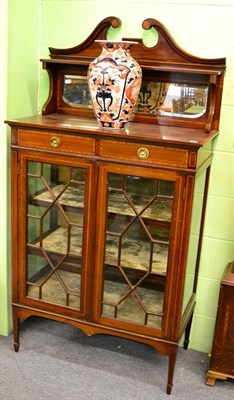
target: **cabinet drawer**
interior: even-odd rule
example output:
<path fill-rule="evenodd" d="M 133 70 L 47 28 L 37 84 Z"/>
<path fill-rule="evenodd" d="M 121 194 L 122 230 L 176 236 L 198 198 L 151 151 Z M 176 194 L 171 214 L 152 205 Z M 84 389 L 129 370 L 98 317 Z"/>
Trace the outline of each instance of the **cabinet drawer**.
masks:
<path fill-rule="evenodd" d="M 37 149 L 42 149 L 59 152 L 68 152 L 87 155 L 93 155 L 95 152 L 95 140 L 91 138 L 59 134 L 48 132 L 23 130 L 19 129 L 18 134 L 18 145 Z"/>
<path fill-rule="evenodd" d="M 179 149 L 156 146 L 145 144 L 130 143 L 126 143 L 108 140 L 102 140 L 100 147 L 100 155 L 103 157 L 113 158 L 121 160 L 129 160 L 136 161 L 142 163 L 179 167 L 187 167 L 188 163 L 188 151 L 183 149 Z"/>

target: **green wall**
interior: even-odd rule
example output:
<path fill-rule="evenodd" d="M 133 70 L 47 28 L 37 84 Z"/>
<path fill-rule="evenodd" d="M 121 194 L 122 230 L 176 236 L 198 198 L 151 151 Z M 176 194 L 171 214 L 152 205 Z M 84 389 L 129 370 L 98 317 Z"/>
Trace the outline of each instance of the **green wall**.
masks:
<path fill-rule="evenodd" d="M 142 37 L 142 21 L 146 18 L 152 17 L 162 22 L 168 29 L 182 48 L 192 54 L 205 58 L 227 57 L 227 69 L 225 80 L 221 118 L 221 133 L 216 141 L 208 201 L 198 289 L 198 297 L 191 337 L 190 347 L 201 351 L 210 352 L 216 315 L 220 281 L 226 264 L 234 259 L 234 151 L 233 146 L 234 124 L 234 58 L 233 45 L 230 39 L 234 37 L 233 27 L 234 5 L 232 0 L 216 1 L 187 0 L 165 1 L 114 0 L 110 1 L 52 0 L 9 0 L 8 73 L 7 105 L 8 107 L 7 118 L 16 118 L 37 113 L 47 97 L 48 89 L 48 77 L 41 69 L 39 58 L 48 57 L 48 47 L 72 47 L 83 41 L 103 18 L 113 15 L 122 19 L 121 29 L 114 34 L 120 37 Z M 9 330 L 8 317 L 9 301 L 6 290 L 1 296 L 1 319 L 0 332 L 5 335 Z M 5 286 L 9 267 L 6 259 L 2 267 L 5 272 Z M 193 263 L 193 252 L 190 251 L 189 262 Z M 1 244 L 6 247 L 4 237 Z M 5 205 L 5 215 L 8 209 Z M 6 229 L 9 224 L 5 221 Z"/>
<path fill-rule="evenodd" d="M 6 117 L 7 103 L 6 99 L 7 89 L 7 59 L 8 49 L 7 45 L 8 15 L 8 9 L 6 1 L 1 4 L 0 21 L 0 58 L 1 62 L 0 71 L 0 124 L 1 128 L 0 141 L 0 189 L 1 193 L 0 200 L 0 219 L 1 223 L 0 246 L 0 333 L 7 334 L 9 330 L 8 321 L 9 310 L 8 301 L 7 301 L 10 295 L 9 291 L 10 287 L 9 276 L 9 271 L 6 266 L 9 264 L 8 255 L 9 254 L 8 247 L 8 230 L 7 228 L 9 215 L 7 215 L 8 192 L 7 189 L 7 179 L 8 159 L 6 126 L 4 124 L 4 120 Z M 5 59 L 5 63 L 1 61 Z"/>
<path fill-rule="evenodd" d="M 34 114 L 38 112 L 38 75 L 39 67 L 38 63 L 39 53 L 39 35 L 40 33 L 39 0 L 8 0 L 9 7 L 8 12 L 9 19 L 8 22 L 9 29 L 8 44 L 8 92 L 7 101 L 8 113 L 7 117 L 13 119 Z"/>

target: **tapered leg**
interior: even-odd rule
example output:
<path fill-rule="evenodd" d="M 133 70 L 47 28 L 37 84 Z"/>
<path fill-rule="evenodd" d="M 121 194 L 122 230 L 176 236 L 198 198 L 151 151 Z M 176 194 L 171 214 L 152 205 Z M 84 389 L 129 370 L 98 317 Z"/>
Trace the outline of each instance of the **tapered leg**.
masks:
<path fill-rule="evenodd" d="M 17 311 L 16 313 L 13 309 L 13 328 L 14 344 L 14 348 L 15 352 L 18 352 L 19 348 L 19 328 L 20 318 L 18 316 Z"/>
<path fill-rule="evenodd" d="M 177 355 L 178 348 L 176 347 L 175 347 L 171 349 L 169 357 L 168 374 L 167 390 L 167 394 L 170 395 L 173 385 L 173 379 L 175 366 Z"/>

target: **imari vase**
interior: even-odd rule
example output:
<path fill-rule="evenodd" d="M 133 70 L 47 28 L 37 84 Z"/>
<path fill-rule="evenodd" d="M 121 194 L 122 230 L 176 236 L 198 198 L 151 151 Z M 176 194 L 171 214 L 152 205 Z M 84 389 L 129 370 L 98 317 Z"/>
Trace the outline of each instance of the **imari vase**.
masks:
<path fill-rule="evenodd" d="M 113 41 L 103 40 L 98 41 L 102 46 L 101 55 L 94 60 L 89 66 L 88 71 L 88 81 L 90 94 L 93 107 L 94 113 L 100 126 L 117 129 L 123 128 L 133 115 L 134 109 L 140 89 L 142 80 L 142 71 L 140 66 L 132 57 L 130 53 L 130 46 L 138 42 Z"/>

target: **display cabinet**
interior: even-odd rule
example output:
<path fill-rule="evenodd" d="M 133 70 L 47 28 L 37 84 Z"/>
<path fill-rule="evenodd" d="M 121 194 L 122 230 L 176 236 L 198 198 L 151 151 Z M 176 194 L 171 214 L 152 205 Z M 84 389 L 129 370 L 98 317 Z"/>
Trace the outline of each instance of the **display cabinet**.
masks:
<path fill-rule="evenodd" d="M 15 120 L 7 121 L 11 128 L 12 186 L 12 270 L 14 341 L 15 351 L 19 350 L 19 321 L 34 315 L 68 323 L 82 329 L 87 335 L 108 334 L 148 344 L 169 358 L 167 393 L 171 392 L 178 345 L 184 334 L 184 347 L 187 348 L 195 303 L 197 281 L 213 142 L 218 133 L 219 119 L 225 63 L 225 59 L 208 60 L 189 55 L 176 44 L 162 24 L 152 18 L 143 21 L 143 30 L 158 31 L 158 43 L 152 47 L 146 47 L 141 39 L 134 39 L 138 44 L 132 46 L 131 54 L 142 66 L 143 81 L 133 119 L 122 130 L 99 128 L 90 104 L 87 82 L 87 70 L 89 63 L 100 53 L 100 46 L 94 40 L 106 38 L 109 28 L 117 28 L 121 22 L 116 18 L 110 17 L 102 21 L 88 38 L 78 46 L 68 49 L 50 49 L 50 59 L 42 59 L 43 68 L 48 72 L 50 83 L 49 95 L 41 115 Z M 191 235 L 192 212 L 198 230 Z M 191 262 L 187 264 L 188 252 L 192 250 L 194 255 Z M 196 184 L 200 188 L 196 195 Z"/>
<path fill-rule="evenodd" d="M 234 262 L 232 262 L 227 265 L 221 284 L 220 288 L 219 301 L 214 336 L 213 345 L 209 368 L 206 379 L 206 384 L 211 386 L 215 385 L 216 379 L 226 380 L 228 378 L 234 379 L 234 334 L 233 336 L 234 328 Z"/>

